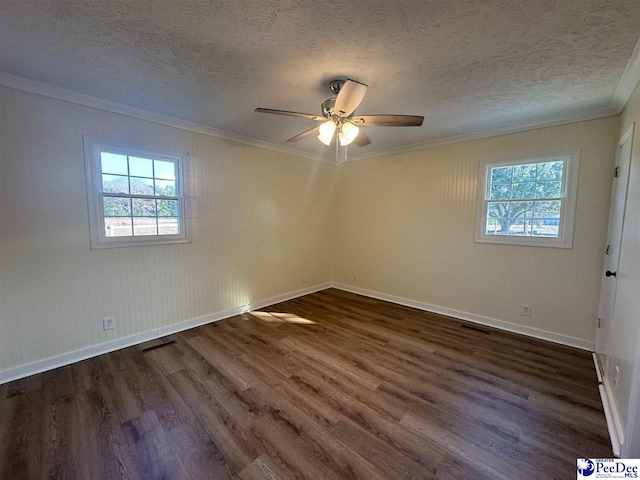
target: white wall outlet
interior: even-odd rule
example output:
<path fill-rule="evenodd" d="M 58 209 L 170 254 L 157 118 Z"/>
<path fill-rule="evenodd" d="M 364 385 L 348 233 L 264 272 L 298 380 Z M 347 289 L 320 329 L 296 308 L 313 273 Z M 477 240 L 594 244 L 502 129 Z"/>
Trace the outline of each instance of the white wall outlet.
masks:
<path fill-rule="evenodd" d="M 306 284 L 307 283 L 307 279 L 305 274 L 301 275 L 301 282 L 302 284 Z"/>
<path fill-rule="evenodd" d="M 522 316 L 531 316 L 531 306 L 529 305 L 522 304 L 522 308 L 521 313 Z"/>
<path fill-rule="evenodd" d="M 620 373 L 620 371 L 619 366 L 615 366 L 614 386 L 615 387 L 617 387 L 619 379 Z"/>
<path fill-rule="evenodd" d="M 114 317 L 105 317 L 102 319 L 103 323 L 103 330 L 105 331 L 113 329 L 114 327 L 115 322 Z"/>

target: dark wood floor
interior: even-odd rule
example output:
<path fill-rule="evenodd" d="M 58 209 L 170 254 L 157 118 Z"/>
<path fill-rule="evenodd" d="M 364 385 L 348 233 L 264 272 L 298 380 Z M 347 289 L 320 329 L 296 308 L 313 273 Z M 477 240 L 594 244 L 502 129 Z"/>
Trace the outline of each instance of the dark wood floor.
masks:
<path fill-rule="evenodd" d="M 0 386 L 0 478 L 4 480 L 52 478 L 97 479 L 308 479 L 312 480 L 347 479 L 575 479 L 576 457 L 608 457 L 612 455 L 590 353 L 493 330 L 489 334 L 462 327 L 459 321 L 339 291 L 325 291 L 171 336 L 176 343 L 142 353 L 141 349 L 161 342 L 126 349 Z"/>

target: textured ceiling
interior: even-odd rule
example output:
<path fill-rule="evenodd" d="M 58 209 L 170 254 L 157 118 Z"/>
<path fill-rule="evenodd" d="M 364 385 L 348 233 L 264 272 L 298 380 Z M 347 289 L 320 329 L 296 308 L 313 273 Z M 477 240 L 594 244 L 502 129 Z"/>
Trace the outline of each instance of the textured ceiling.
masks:
<path fill-rule="evenodd" d="M 367 128 L 373 144 L 352 153 L 372 152 L 456 135 L 578 117 L 608 106 L 640 34 L 640 3 L 636 0 L 469 0 L 465 1 L 313 0 L 246 1 L 232 0 L 4 0 L 0 1 L 0 71 L 282 145 L 286 139 L 314 125 L 313 121 L 254 113 L 255 106 L 319 113 L 320 103 L 331 96 L 327 84 L 332 78 L 353 78 L 371 87 L 357 113 L 396 113 L 425 115 L 425 124 L 419 128 Z M 309 153 L 332 156 L 333 150 L 312 137 L 290 146 Z"/>

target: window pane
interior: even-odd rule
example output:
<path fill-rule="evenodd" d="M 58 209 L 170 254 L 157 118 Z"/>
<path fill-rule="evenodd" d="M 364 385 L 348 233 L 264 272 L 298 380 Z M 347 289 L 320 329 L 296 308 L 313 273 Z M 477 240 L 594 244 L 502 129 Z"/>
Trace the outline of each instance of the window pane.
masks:
<path fill-rule="evenodd" d="M 127 157 L 124 155 L 115 154 L 107 152 L 101 152 L 101 167 L 102 173 L 106 173 L 120 175 L 128 175 L 127 161 Z"/>
<path fill-rule="evenodd" d="M 534 182 L 536 179 L 536 170 L 537 164 L 526 164 L 522 165 L 517 165 L 513 167 L 513 183 L 526 182 Z"/>
<path fill-rule="evenodd" d="M 525 183 L 519 183 L 513 184 L 512 189 L 512 199 L 532 199 L 536 198 L 536 184 L 532 182 Z"/>
<path fill-rule="evenodd" d="M 561 201 L 550 201 L 546 202 L 535 202 L 535 217 L 540 218 L 552 218 L 557 219 L 560 217 L 561 205 Z"/>
<path fill-rule="evenodd" d="M 163 217 L 158 219 L 158 235 L 175 235 L 180 233 L 180 226 L 178 218 L 171 218 Z"/>
<path fill-rule="evenodd" d="M 509 235 L 514 235 L 518 236 L 529 235 L 531 234 L 531 228 L 533 212 L 533 202 L 513 202 L 510 206 L 510 216 Z"/>
<path fill-rule="evenodd" d="M 133 226 L 134 236 L 157 235 L 157 226 L 155 218 L 141 217 L 133 217 Z"/>
<path fill-rule="evenodd" d="M 176 196 L 176 182 L 168 180 L 155 180 L 155 194 L 159 196 Z"/>
<path fill-rule="evenodd" d="M 146 177 L 153 178 L 153 162 L 151 159 L 129 156 L 129 167 L 131 176 Z"/>
<path fill-rule="evenodd" d="M 132 198 L 132 210 L 133 216 L 144 217 L 156 217 L 156 201 L 152 199 L 148 199 Z M 135 229 L 135 223 L 134 226 Z"/>
<path fill-rule="evenodd" d="M 537 181 L 562 180 L 562 178 L 564 163 L 561 159 L 557 161 L 539 163 L 537 166 Z"/>
<path fill-rule="evenodd" d="M 511 183 L 512 167 L 508 166 L 506 167 L 497 167 L 491 169 L 491 184 L 498 184 Z"/>
<path fill-rule="evenodd" d="M 131 187 L 131 194 L 136 194 L 147 195 L 154 196 L 154 190 L 153 179 L 145 178 L 131 177 L 130 181 Z"/>
<path fill-rule="evenodd" d="M 104 217 L 116 217 L 131 216 L 131 202 L 129 198 L 113 197 L 103 197 Z"/>
<path fill-rule="evenodd" d="M 493 235 L 508 235 L 510 223 L 508 219 L 502 218 L 488 218 L 487 223 L 486 234 Z"/>
<path fill-rule="evenodd" d="M 132 219 L 129 217 L 104 217 L 105 229 L 105 237 L 121 237 L 132 236 Z"/>
<path fill-rule="evenodd" d="M 108 193 L 129 193 L 129 186 L 128 177 L 126 176 L 107 175 L 103 174 L 102 177 L 102 191 Z"/>
<path fill-rule="evenodd" d="M 487 216 L 490 218 L 505 218 L 509 216 L 509 202 L 489 202 L 488 205 Z"/>
<path fill-rule="evenodd" d="M 160 179 L 171 180 L 175 180 L 177 176 L 176 173 L 176 163 L 167 161 L 154 160 L 155 178 Z"/>
<path fill-rule="evenodd" d="M 556 198 L 561 197 L 562 186 L 562 182 L 558 181 L 554 181 L 550 182 L 542 182 L 536 184 L 536 198 Z"/>
<path fill-rule="evenodd" d="M 496 185 L 491 185 L 490 196 L 489 200 L 496 200 L 511 199 L 511 192 L 512 186 L 509 184 L 500 184 Z"/>
<path fill-rule="evenodd" d="M 514 202 L 510 204 L 510 217 L 514 220 L 525 218 L 532 218 L 533 216 L 534 202 Z"/>
<path fill-rule="evenodd" d="M 534 222 L 533 233 L 534 236 L 551 237 L 558 237 L 559 233 L 559 219 L 537 218 L 532 221 Z"/>
<path fill-rule="evenodd" d="M 157 200 L 157 210 L 158 216 L 167 217 L 175 217 L 179 216 L 179 202 L 176 200 Z"/>

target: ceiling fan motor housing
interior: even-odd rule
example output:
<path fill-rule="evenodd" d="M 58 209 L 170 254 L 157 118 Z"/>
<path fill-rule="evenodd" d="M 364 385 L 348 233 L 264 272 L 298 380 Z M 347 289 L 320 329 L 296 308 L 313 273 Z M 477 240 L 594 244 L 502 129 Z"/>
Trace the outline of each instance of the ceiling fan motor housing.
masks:
<path fill-rule="evenodd" d="M 326 100 L 321 104 L 322 115 L 328 118 L 332 116 L 333 114 L 336 98 L 331 98 Z"/>

